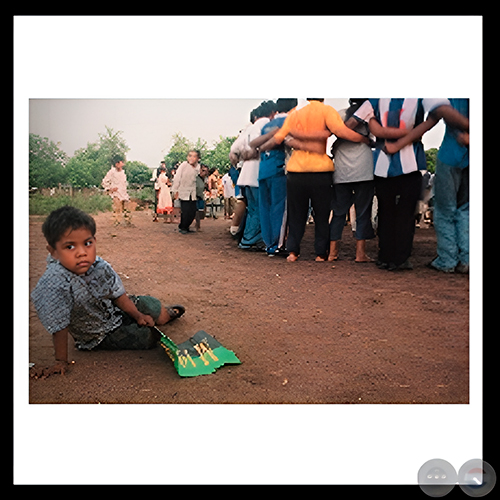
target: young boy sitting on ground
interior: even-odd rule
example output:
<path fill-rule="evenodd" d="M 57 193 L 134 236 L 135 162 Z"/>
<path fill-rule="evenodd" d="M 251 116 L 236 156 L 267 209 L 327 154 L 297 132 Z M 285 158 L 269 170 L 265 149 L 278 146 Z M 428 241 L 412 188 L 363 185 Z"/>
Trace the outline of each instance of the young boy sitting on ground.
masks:
<path fill-rule="evenodd" d="M 95 220 L 89 215 L 75 207 L 66 206 L 52 212 L 41 227 L 48 244 L 47 269 L 30 295 L 42 324 L 53 337 L 56 365 L 34 372 L 34 376 L 47 376 L 57 373 L 64 373 L 68 365 L 68 332 L 74 338 L 76 347 L 82 350 L 105 349 L 113 350 L 126 349 L 149 349 L 155 346 L 160 337 L 152 326 L 163 325 L 181 316 L 185 310 L 183 306 L 163 307 L 158 299 L 150 296 L 127 296 L 121 279 L 108 263 L 96 255 Z"/>

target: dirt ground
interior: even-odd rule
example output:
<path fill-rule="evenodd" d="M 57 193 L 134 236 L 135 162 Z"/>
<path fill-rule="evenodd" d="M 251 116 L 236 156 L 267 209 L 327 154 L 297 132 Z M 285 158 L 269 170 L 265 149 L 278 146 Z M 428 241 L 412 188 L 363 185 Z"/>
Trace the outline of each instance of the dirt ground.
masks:
<path fill-rule="evenodd" d="M 469 276 L 439 273 L 424 266 L 435 256 L 436 241 L 434 229 L 416 229 L 413 256 L 414 271 L 381 271 L 373 264 L 354 263 L 354 240 L 349 226 L 345 227 L 339 261 L 333 263 L 314 263 L 313 244 L 314 225 L 307 226 L 300 260 L 296 263 L 238 249 L 228 232 L 229 222 L 221 218 L 202 221 L 202 232 L 185 235 L 178 234 L 176 224 L 152 223 L 151 211 L 134 212 L 134 228 L 112 228 L 110 213 L 96 214 L 98 255 L 108 261 L 121 276 L 128 293 L 153 295 L 166 304 L 182 304 L 187 308 L 185 316 L 160 328 L 177 343 L 183 342 L 199 330 L 205 330 L 240 358 L 242 365 L 226 365 L 210 375 L 188 378 L 180 378 L 161 346 L 148 351 L 77 351 L 70 342 L 70 357 L 76 362 L 67 374 L 29 380 L 29 403 L 435 403 L 469 403 Z M 52 337 L 44 330 L 30 301 L 29 360 L 38 367 L 53 363 Z M 41 230 L 44 217 L 30 215 L 30 293 L 45 270 L 46 246 Z M 377 239 L 368 242 L 368 253 L 376 257 Z"/>

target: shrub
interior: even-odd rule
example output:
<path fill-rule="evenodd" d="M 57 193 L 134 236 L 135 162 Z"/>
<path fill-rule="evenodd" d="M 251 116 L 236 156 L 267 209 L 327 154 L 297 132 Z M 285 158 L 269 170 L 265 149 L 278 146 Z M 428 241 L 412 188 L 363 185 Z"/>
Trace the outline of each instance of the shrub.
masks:
<path fill-rule="evenodd" d="M 32 215 L 47 215 L 52 211 L 65 205 L 69 205 L 74 206 L 88 213 L 93 214 L 100 212 L 110 211 L 112 207 L 112 202 L 110 196 L 102 193 L 86 194 L 76 191 L 73 196 L 62 194 L 56 194 L 52 196 L 47 196 L 40 193 L 31 194 L 29 198 L 29 213 Z"/>

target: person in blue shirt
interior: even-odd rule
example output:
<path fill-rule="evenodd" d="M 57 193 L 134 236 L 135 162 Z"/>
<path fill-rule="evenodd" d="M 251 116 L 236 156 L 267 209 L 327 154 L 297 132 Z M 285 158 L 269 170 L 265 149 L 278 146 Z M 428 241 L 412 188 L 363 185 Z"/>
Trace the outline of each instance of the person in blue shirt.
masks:
<path fill-rule="evenodd" d="M 262 237 L 266 246 L 266 251 L 269 256 L 277 255 L 283 247 L 286 228 L 286 201 L 285 146 L 282 144 L 269 151 L 261 152 L 258 178 L 260 195 L 259 204 Z M 262 140 L 268 133 L 275 133 L 283 124 L 289 111 L 297 106 L 297 99 L 289 98 L 281 98 L 276 101 L 277 113 L 273 119 L 262 128 L 261 135 Z"/>
<path fill-rule="evenodd" d="M 444 119 L 446 123 L 446 131 L 437 157 L 436 174 L 434 180 L 434 224 L 437 240 L 437 257 L 427 265 L 431 268 L 445 272 L 468 273 L 469 269 L 469 147 L 469 99 L 452 99 L 432 109 L 427 119 L 402 138 L 390 143 L 386 141 L 383 149 L 386 154 L 394 155 L 405 147 L 417 140 L 424 133 L 435 125 L 440 119 Z"/>
<path fill-rule="evenodd" d="M 434 223 L 437 239 L 437 257 L 430 263 L 429 267 L 446 272 L 468 273 L 469 269 L 469 149 L 468 144 L 469 136 L 468 131 L 462 131 L 447 123 L 445 134 L 438 153 L 434 183 L 435 202 L 434 209 Z M 451 106 L 464 116 L 469 118 L 469 99 L 449 98 Z"/>

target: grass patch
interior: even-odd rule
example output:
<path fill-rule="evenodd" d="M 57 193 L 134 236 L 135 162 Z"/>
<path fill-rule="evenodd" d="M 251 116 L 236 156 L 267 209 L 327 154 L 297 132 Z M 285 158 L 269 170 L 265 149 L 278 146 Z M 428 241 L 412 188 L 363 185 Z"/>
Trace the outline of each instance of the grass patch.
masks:
<path fill-rule="evenodd" d="M 66 205 L 73 206 L 82 210 L 87 213 L 92 214 L 109 211 L 112 209 L 112 202 L 110 196 L 102 193 L 84 194 L 80 192 L 75 192 L 73 196 L 62 194 L 56 194 L 52 196 L 47 196 L 40 193 L 36 193 L 29 196 L 29 215 L 47 215 L 54 210 Z"/>

